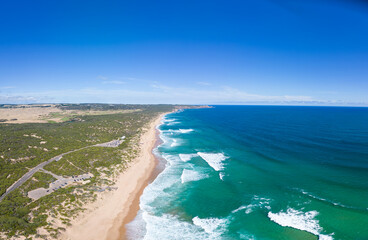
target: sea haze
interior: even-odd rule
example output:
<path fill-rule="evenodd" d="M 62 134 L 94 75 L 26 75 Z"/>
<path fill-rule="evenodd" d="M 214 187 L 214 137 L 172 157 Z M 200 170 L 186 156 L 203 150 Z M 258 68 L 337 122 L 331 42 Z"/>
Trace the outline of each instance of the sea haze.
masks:
<path fill-rule="evenodd" d="M 167 115 L 159 129 L 163 143 L 154 151 L 165 159 L 166 166 L 159 176 L 145 189 L 140 201 L 141 209 L 136 217 L 127 227 L 130 239 L 280 239 L 319 239 L 323 240 L 368 239 L 368 108 L 313 107 L 257 106 L 217 106 L 209 109 L 193 109 Z"/>

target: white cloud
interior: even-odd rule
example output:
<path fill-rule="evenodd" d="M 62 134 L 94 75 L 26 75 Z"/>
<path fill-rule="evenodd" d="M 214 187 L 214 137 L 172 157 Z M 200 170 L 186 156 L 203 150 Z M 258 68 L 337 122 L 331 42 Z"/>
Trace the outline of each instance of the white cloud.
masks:
<path fill-rule="evenodd" d="M 322 94 L 338 94 L 338 92 L 336 91 L 318 91 L 315 93 Z"/>
<path fill-rule="evenodd" d="M 126 80 L 135 81 L 140 81 L 144 79 L 140 79 L 131 77 L 123 77 L 122 79 Z"/>
<path fill-rule="evenodd" d="M 121 80 L 112 80 L 108 77 L 100 75 L 96 77 L 98 78 L 96 79 L 102 80 L 101 84 L 113 84 L 117 85 L 126 84 L 126 82 L 127 81 L 137 81 L 140 79 L 129 77 L 119 77 L 119 79 L 123 79 Z M 124 81 L 122 80 L 126 80 L 126 81 Z"/>
<path fill-rule="evenodd" d="M 112 89 L 104 90 L 96 88 L 73 89 L 37 92 L 31 92 L 4 97 L 0 97 L 0 103 L 9 103 L 11 102 L 18 103 L 22 101 L 27 102 L 35 101 L 36 102 L 59 102 L 84 102 L 119 103 L 149 103 L 156 104 L 160 103 L 173 104 L 272 104 L 295 105 L 368 105 L 368 103 L 349 103 L 342 101 L 326 101 L 314 98 L 310 96 L 288 95 L 265 95 L 248 93 L 242 90 L 230 87 L 223 87 L 216 89 L 209 90 L 205 89 L 185 88 L 171 87 L 155 82 L 147 89 Z"/>
<path fill-rule="evenodd" d="M 0 89 L 13 89 L 16 87 L 12 86 L 4 86 L 0 87 Z"/>
<path fill-rule="evenodd" d="M 205 86 L 211 86 L 212 84 L 208 82 L 207 82 L 199 81 L 201 82 L 197 82 L 198 85 Z"/>
<path fill-rule="evenodd" d="M 97 79 L 105 81 L 108 80 L 108 77 L 107 77 L 100 75 L 96 77 L 98 78 Z"/>
<path fill-rule="evenodd" d="M 150 85 L 152 88 L 160 90 L 166 92 L 174 90 L 173 88 L 165 85 L 160 84 L 157 82 L 154 83 Z"/>
<path fill-rule="evenodd" d="M 15 103 L 32 103 L 41 102 L 39 101 L 41 100 L 36 97 L 32 96 L 28 96 L 12 95 L 0 95 L 0 103 L 4 104 L 4 103 L 8 104 Z"/>
<path fill-rule="evenodd" d="M 110 80 L 112 81 L 102 81 L 103 84 L 116 84 L 119 85 L 124 84 L 127 82 L 115 80 Z"/>

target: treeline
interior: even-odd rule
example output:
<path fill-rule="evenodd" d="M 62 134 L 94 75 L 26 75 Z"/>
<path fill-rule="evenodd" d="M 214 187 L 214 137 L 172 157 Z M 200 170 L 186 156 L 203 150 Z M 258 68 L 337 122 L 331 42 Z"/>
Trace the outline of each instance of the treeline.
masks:
<path fill-rule="evenodd" d="M 156 105 L 136 104 L 111 104 L 89 103 L 82 103 L 80 104 L 60 104 L 56 106 L 59 108 L 65 110 L 84 110 L 88 111 L 93 110 L 97 111 L 118 110 L 126 110 L 139 109 L 143 110 L 160 111 L 170 111 L 171 108 L 172 110 L 173 105 L 160 104 Z"/>

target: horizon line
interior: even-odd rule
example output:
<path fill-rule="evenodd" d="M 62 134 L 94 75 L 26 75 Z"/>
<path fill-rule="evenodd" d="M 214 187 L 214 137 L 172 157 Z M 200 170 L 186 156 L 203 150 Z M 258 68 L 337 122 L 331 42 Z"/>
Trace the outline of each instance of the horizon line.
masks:
<path fill-rule="evenodd" d="M 46 102 L 42 103 L 0 103 L 0 105 L 32 105 L 55 104 L 99 104 L 120 105 L 118 104 L 125 105 L 172 105 L 181 106 L 179 105 L 187 106 L 185 105 L 194 106 L 270 106 L 301 107 L 345 107 L 364 108 L 368 108 L 368 104 L 361 105 L 355 104 L 357 105 L 332 105 L 324 104 L 318 105 L 304 104 L 306 105 L 298 104 L 255 104 L 249 103 L 239 104 L 233 103 L 235 104 L 221 103 L 210 104 L 202 103 L 204 104 L 198 103 L 192 104 L 178 103 L 119 103 L 99 102 Z"/>

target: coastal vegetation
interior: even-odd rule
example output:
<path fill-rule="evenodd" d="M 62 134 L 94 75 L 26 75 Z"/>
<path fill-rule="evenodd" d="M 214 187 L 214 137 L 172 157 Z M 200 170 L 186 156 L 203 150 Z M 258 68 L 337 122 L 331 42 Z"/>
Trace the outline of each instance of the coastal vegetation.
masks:
<path fill-rule="evenodd" d="M 96 197 L 96 192 L 109 190 L 116 174 L 124 170 L 129 162 L 136 156 L 139 150 L 139 137 L 148 123 L 160 113 L 171 111 L 176 107 L 171 105 L 143 105 L 79 104 L 61 104 L 57 107 L 63 110 L 88 111 L 119 111 L 123 110 L 126 112 L 103 114 L 86 114 L 74 115 L 62 122 L 12 124 L 4 122 L 0 124 L 0 195 L 4 194 L 6 190 L 26 173 L 37 165 L 63 153 L 81 148 L 83 149 L 64 155 L 60 160 L 55 161 L 44 167 L 45 171 L 38 171 L 27 181 L 0 201 L 0 239 L 13 237 L 18 235 L 43 237 L 50 236 L 55 238 L 78 212 L 83 211 L 83 206 L 86 202 L 93 201 Z M 27 196 L 28 191 L 40 188 L 46 188 L 56 179 L 46 171 L 59 176 L 68 177 L 88 173 L 94 174 L 85 184 L 76 184 L 59 189 L 35 201 Z M 123 143 L 116 147 L 99 147 L 94 145 L 111 141 L 122 137 L 125 137 Z M 45 231 L 40 231 L 41 227 Z"/>

